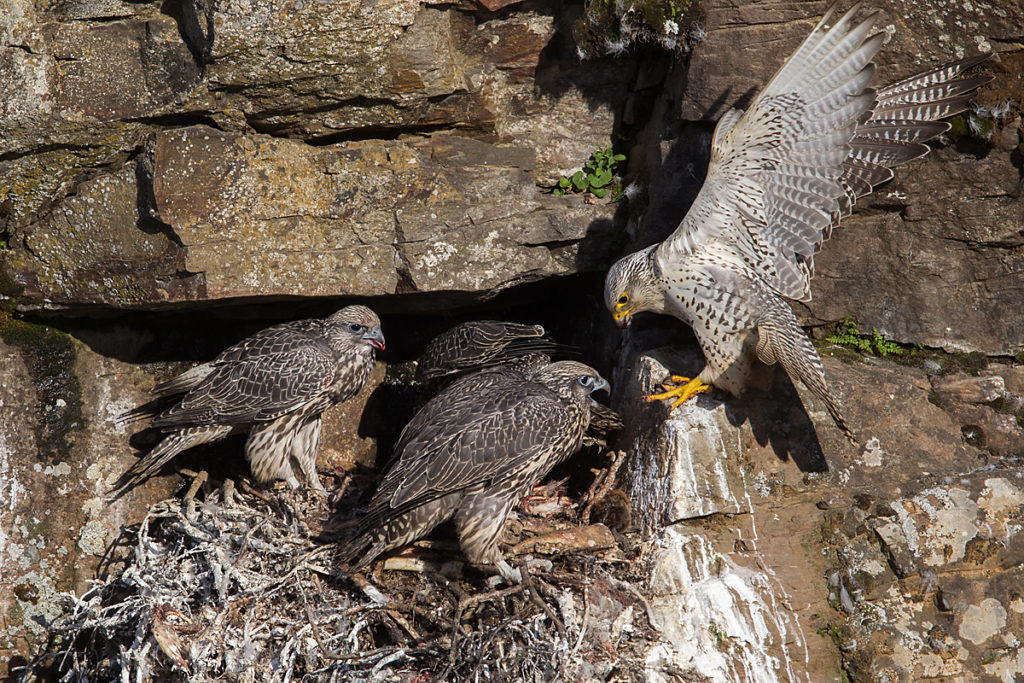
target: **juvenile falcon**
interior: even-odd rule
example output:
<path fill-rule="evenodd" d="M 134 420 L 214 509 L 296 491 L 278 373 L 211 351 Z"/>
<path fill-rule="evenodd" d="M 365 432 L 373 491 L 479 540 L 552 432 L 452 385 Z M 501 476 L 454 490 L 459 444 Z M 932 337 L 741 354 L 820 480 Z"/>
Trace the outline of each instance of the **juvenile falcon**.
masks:
<path fill-rule="evenodd" d="M 426 396 L 430 397 L 444 382 L 462 374 L 499 365 L 518 365 L 523 362 L 531 363 L 541 358 L 544 363 L 550 363 L 550 354 L 573 355 L 573 347 L 559 344 L 550 339 L 541 325 L 527 325 L 504 321 L 482 320 L 463 323 L 440 334 L 429 343 L 417 362 L 417 380 L 430 383 Z M 625 427 L 621 416 L 609 407 L 594 401 L 591 408 L 591 420 L 583 442 L 584 446 L 596 445 L 605 448 L 608 435 Z"/>
<path fill-rule="evenodd" d="M 578 450 L 590 419 L 590 394 L 609 385 L 592 367 L 573 361 L 546 362 L 542 361 L 487 369 L 459 379 L 424 406 L 408 424 L 399 438 L 390 468 L 383 477 L 354 538 L 341 555 L 356 571 L 384 552 L 419 539 L 445 520 L 454 519 L 460 543 L 470 563 L 494 564 L 509 581 L 518 581 L 519 574 L 505 562 L 497 542 L 512 507 L 540 477 Z"/>
<path fill-rule="evenodd" d="M 557 349 L 558 345 L 548 339 L 543 326 L 491 320 L 480 320 L 459 324 L 434 338 L 422 353 L 417 364 L 416 377 L 420 382 L 451 376 L 468 371 L 501 364 L 529 353 L 548 353 Z"/>
<path fill-rule="evenodd" d="M 152 475 L 177 454 L 193 446 L 222 439 L 232 433 L 249 432 L 245 453 L 255 479 L 262 483 L 282 478 L 296 489 L 299 474 L 314 488 L 323 490 L 315 468 L 321 433 L 321 415 L 326 409 L 359 393 L 373 368 L 375 349 L 384 350 L 385 342 L 377 315 L 364 305 L 347 306 L 325 319 L 306 319 L 273 326 L 244 339 L 214 358 L 152 389 L 156 397 L 182 397 L 153 420 L 152 425 L 168 434 L 156 447 L 133 465 L 121 478 L 112 492 L 115 497 Z"/>
<path fill-rule="evenodd" d="M 955 79 L 958 74 L 986 59 L 986 54 L 936 68 L 876 91 L 869 87 L 875 71 L 871 61 L 883 42 L 883 34 L 870 35 L 875 15 L 855 25 L 856 6 L 828 29 L 829 12 L 753 101 L 748 111 L 729 110 L 715 127 L 708 175 L 695 201 L 678 227 L 666 240 L 621 259 L 610 269 L 605 282 L 605 305 L 622 328 L 637 312 L 648 311 L 675 316 L 692 326 L 708 363 L 695 379 L 672 376 L 675 386 L 646 400 L 674 398 L 673 408 L 713 385 L 738 395 L 749 382 L 755 356 L 768 366 L 778 362 L 791 377 L 801 380 L 826 406 L 835 423 L 851 441 L 855 440 L 826 384 L 820 358 L 784 298 L 808 301 L 813 255 L 841 218 L 849 214 L 855 201 L 892 176 L 892 167 L 928 153 L 925 143 L 950 128 L 937 120 L 964 110 L 970 94 L 990 78 Z"/>

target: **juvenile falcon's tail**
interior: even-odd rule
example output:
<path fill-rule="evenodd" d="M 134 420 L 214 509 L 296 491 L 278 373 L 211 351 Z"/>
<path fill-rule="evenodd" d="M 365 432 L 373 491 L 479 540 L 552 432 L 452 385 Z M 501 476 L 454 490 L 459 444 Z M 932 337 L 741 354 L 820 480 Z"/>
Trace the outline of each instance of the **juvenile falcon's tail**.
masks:
<path fill-rule="evenodd" d="M 179 429 L 169 434 L 154 448 L 130 467 L 114 485 L 110 492 L 110 501 L 116 499 L 154 474 L 164 465 L 181 452 L 196 445 L 217 440 L 226 436 L 232 430 L 230 425 L 215 425 Z"/>
<path fill-rule="evenodd" d="M 121 414 L 116 419 L 117 424 L 127 424 L 155 418 L 175 401 L 180 400 L 180 395 L 184 394 L 200 384 L 213 370 L 213 363 L 202 363 L 171 379 L 156 385 L 149 393 L 153 398 L 145 404 Z"/>
<path fill-rule="evenodd" d="M 857 439 L 843 417 L 827 386 L 822 363 L 819 355 L 808 337 L 800 327 L 796 318 L 789 306 L 776 297 L 765 297 L 764 313 L 757 324 L 758 340 L 756 349 L 759 359 L 769 366 L 779 362 L 790 377 L 798 379 L 823 401 L 829 414 L 837 426 L 852 444 L 857 444 Z"/>
<path fill-rule="evenodd" d="M 442 498 L 419 504 L 408 505 L 393 509 L 385 505 L 368 511 L 359 523 L 357 535 L 343 546 L 339 554 L 339 560 L 349 565 L 349 571 L 354 572 L 362 569 L 383 553 L 415 541 L 423 536 L 436 526 L 448 520 L 455 512 L 458 503 L 452 500 L 461 496 L 458 492 Z"/>

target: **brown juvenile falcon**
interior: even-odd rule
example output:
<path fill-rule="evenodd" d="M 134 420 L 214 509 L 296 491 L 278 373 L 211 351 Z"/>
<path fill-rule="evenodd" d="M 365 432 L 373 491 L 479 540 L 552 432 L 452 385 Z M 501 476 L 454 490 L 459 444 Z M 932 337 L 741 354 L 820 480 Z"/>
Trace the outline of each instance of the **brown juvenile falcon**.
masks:
<path fill-rule="evenodd" d="M 229 348 L 212 361 L 193 368 L 153 389 L 156 397 L 182 397 L 151 422 L 168 435 L 123 475 L 112 492 L 115 497 L 149 477 L 178 453 L 193 446 L 221 439 L 233 433 L 249 432 L 245 453 L 255 479 L 262 483 L 282 478 L 296 489 L 299 474 L 314 488 L 323 490 L 315 468 L 321 434 L 321 415 L 324 410 L 357 394 L 365 384 L 374 363 L 374 350 L 386 346 L 377 315 L 366 306 L 354 305 L 343 308 L 325 319 L 307 319 L 277 325 L 258 332 Z"/>
<path fill-rule="evenodd" d="M 537 480 L 578 449 L 590 419 L 590 394 L 609 385 L 592 367 L 573 361 L 546 362 L 542 360 L 487 369 L 459 379 L 424 406 L 409 423 L 399 438 L 393 459 L 359 525 L 358 534 L 342 554 L 358 571 L 384 552 L 416 540 L 449 519 L 454 519 L 460 543 L 470 563 L 494 564 L 508 581 L 519 581 L 519 573 L 505 562 L 497 543 L 511 508 Z"/>
<path fill-rule="evenodd" d="M 480 320 L 459 324 L 434 338 L 422 353 L 417 363 L 416 379 L 423 382 L 501 364 L 530 353 L 548 353 L 560 347 L 547 338 L 543 326 L 491 320 Z"/>
<path fill-rule="evenodd" d="M 826 406 L 835 423 L 851 441 L 855 440 L 826 384 L 821 360 L 784 298 L 809 301 L 813 256 L 841 218 L 849 214 L 856 199 L 892 177 L 892 167 L 928 153 L 925 143 L 950 128 L 937 120 L 964 110 L 971 93 L 990 78 L 955 79 L 959 73 L 986 59 L 986 54 L 939 67 L 876 91 L 869 87 L 875 71 L 871 61 L 883 42 L 883 34 L 871 34 L 874 16 L 854 25 L 858 5 L 828 29 L 829 12 L 753 101 L 748 111 L 729 110 L 716 127 L 707 177 L 695 201 L 678 227 L 666 240 L 621 259 L 608 271 L 604 294 L 607 308 L 623 328 L 636 313 L 647 311 L 675 316 L 692 327 L 708 362 L 696 378 L 672 377 L 677 386 L 648 400 L 675 398 L 674 407 L 713 385 L 738 395 L 750 381 L 756 358 L 768 365 L 779 362 L 791 377 L 801 380 Z"/>
<path fill-rule="evenodd" d="M 444 382 L 459 375 L 489 367 L 504 365 L 517 366 L 537 362 L 550 363 L 550 354 L 573 355 L 574 347 L 561 345 L 547 338 L 544 328 L 539 325 L 527 325 L 505 321 L 483 320 L 462 323 L 437 336 L 428 344 L 417 363 L 417 380 L 430 383 L 425 395 L 429 398 Z M 583 441 L 584 446 L 606 446 L 608 435 L 621 430 L 624 426 L 621 416 L 610 408 L 595 401 L 592 405 L 589 427 Z"/>

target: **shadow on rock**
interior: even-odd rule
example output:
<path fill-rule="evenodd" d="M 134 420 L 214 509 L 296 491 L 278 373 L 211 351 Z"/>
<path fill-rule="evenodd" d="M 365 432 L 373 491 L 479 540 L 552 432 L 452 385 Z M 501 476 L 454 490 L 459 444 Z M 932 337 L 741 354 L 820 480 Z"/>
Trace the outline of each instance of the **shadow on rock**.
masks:
<path fill-rule="evenodd" d="M 792 460 L 801 472 L 825 472 L 829 469 L 815 428 L 802 403 L 800 396 L 788 375 L 780 369 L 775 369 L 773 383 L 769 390 L 750 389 L 741 397 L 728 399 L 725 403 L 725 413 L 730 423 L 737 427 L 749 421 L 752 434 L 760 446 L 769 445 L 777 457 L 782 461 Z"/>

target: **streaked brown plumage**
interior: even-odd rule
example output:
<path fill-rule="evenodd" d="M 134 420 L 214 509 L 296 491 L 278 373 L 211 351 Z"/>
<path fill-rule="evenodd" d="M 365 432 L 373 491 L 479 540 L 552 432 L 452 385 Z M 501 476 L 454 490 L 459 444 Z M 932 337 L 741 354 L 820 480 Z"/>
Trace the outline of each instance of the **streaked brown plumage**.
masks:
<path fill-rule="evenodd" d="M 550 353 L 558 349 L 558 345 L 548 339 L 542 326 L 490 320 L 479 320 L 460 324 L 435 337 L 427 346 L 418 360 L 416 378 L 422 382 L 502 364 L 529 353 Z"/>
<path fill-rule="evenodd" d="M 809 301 L 814 254 L 840 220 L 851 212 L 854 201 L 893 176 L 891 168 L 928 153 L 927 142 L 949 129 L 940 119 L 964 110 L 972 93 L 990 78 L 956 79 L 959 74 L 987 57 L 973 57 L 939 67 L 876 91 L 869 87 L 874 75 L 873 59 L 885 34 L 871 34 L 874 16 L 855 24 L 856 7 L 827 29 L 828 13 L 745 111 L 730 109 L 715 128 L 708 175 L 692 206 L 675 231 L 666 240 L 621 259 L 609 270 L 605 287 L 605 304 L 621 327 L 628 325 L 632 314 L 647 311 L 675 316 L 692 326 L 708 363 L 695 379 L 674 378 L 682 385 L 648 399 L 674 398 L 674 406 L 713 385 L 737 395 L 750 383 L 757 359 L 768 365 L 778 363 L 822 400 L 835 423 L 852 442 L 854 438 L 826 384 L 821 360 L 784 298 Z"/>
<path fill-rule="evenodd" d="M 524 371 L 534 363 L 546 364 L 551 362 L 550 354 L 572 354 L 572 347 L 559 344 L 546 337 L 545 329 L 539 325 L 527 325 L 503 321 L 485 320 L 465 322 L 452 328 L 434 338 L 421 355 L 417 365 L 417 379 L 428 383 L 449 380 L 456 376 L 489 367 L 504 365 Z M 616 411 L 595 401 L 592 406 L 590 423 L 582 445 L 605 447 L 609 435 L 624 428 L 622 418 Z M 425 396 L 431 396 L 437 389 L 431 384 Z"/>
<path fill-rule="evenodd" d="M 511 508 L 537 480 L 578 449 L 590 419 L 590 393 L 609 386 L 591 367 L 572 361 L 558 361 L 517 369 L 507 366 L 484 370 L 457 380 L 421 409 L 401 434 L 389 469 L 382 479 L 354 538 L 343 553 L 343 559 L 354 562 L 353 569 L 361 569 L 382 553 L 418 539 L 443 522 L 453 518 L 464 553 L 472 563 L 496 565 L 506 578 L 515 579 L 516 574 L 504 561 L 497 542 Z"/>
<path fill-rule="evenodd" d="M 111 493 L 116 497 L 149 477 L 181 451 L 199 444 L 219 440 L 233 433 L 249 433 L 245 452 L 255 478 L 262 483 L 281 478 L 297 488 L 299 475 L 315 488 L 322 489 L 315 465 L 320 441 L 321 415 L 324 410 L 355 395 L 364 385 L 374 364 L 374 350 L 385 348 L 378 316 L 367 307 L 355 305 L 343 308 L 325 319 L 308 319 L 272 326 L 235 344 L 212 361 L 198 366 L 154 388 L 153 393 L 158 398 L 181 397 L 151 422 L 168 435 L 122 476 Z"/>
<path fill-rule="evenodd" d="M 611 408 L 594 400 L 590 405 L 591 415 L 587 431 L 583 439 L 583 446 L 595 446 L 605 449 L 609 434 L 620 431 L 624 428 L 624 422 L 621 415 Z"/>

